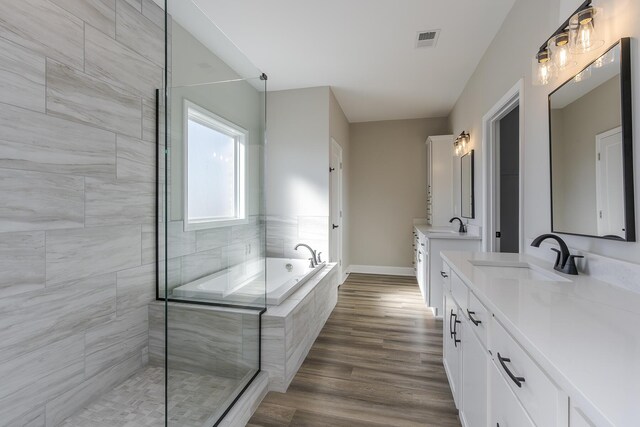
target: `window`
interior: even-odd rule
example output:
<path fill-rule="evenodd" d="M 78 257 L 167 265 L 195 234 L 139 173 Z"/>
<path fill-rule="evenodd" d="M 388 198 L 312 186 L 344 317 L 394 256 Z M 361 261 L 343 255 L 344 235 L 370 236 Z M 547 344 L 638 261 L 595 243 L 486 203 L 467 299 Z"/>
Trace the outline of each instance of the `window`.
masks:
<path fill-rule="evenodd" d="M 246 221 L 245 206 L 246 183 L 245 174 L 247 131 L 199 106 L 185 100 L 185 204 L 185 229 L 198 229 L 229 225 Z"/>

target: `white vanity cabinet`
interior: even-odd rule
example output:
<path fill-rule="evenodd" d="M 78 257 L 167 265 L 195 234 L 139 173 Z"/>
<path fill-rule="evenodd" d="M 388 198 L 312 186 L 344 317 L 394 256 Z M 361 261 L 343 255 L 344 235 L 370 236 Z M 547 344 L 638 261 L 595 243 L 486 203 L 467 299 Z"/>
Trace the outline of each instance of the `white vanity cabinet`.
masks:
<path fill-rule="evenodd" d="M 476 270 L 468 258 L 454 257 L 455 264 L 448 260 L 463 252 L 446 252 L 440 269 L 444 311 L 443 328 L 443 364 L 463 427 L 611 427 L 619 425 L 607 421 L 596 406 L 584 400 L 579 389 L 564 388 L 558 377 L 562 371 L 553 371 L 553 365 L 547 365 L 534 357 L 534 352 L 526 350 L 529 337 L 514 329 L 503 313 L 512 309 L 514 304 L 525 310 L 532 302 L 522 297 L 522 287 L 505 298 L 506 286 L 521 286 L 531 284 L 530 280 L 520 285 L 514 279 L 508 282 L 498 278 L 494 280 Z M 538 299 L 541 288 L 535 288 L 531 291 Z M 542 329 L 532 323 L 532 331 L 537 332 Z M 481 264 L 492 255 L 481 255 Z M 571 341 L 556 344 L 572 346 Z M 487 297 L 486 291 L 493 292 L 491 299 Z M 463 268 L 458 271 L 457 263 L 464 264 Z M 607 394 L 614 395 L 619 391 L 614 389 Z M 607 365 L 595 369 L 611 369 Z"/>
<path fill-rule="evenodd" d="M 459 317 L 462 313 L 449 292 L 445 292 L 444 301 L 445 314 L 443 324 L 443 363 L 450 385 L 456 407 L 460 410 L 461 396 L 460 388 L 461 370 L 461 355 L 462 345 L 461 345 L 463 333 Z"/>
<path fill-rule="evenodd" d="M 485 427 L 487 423 L 487 372 L 489 361 L 489 356 L 485 346 L 485 342 L 479 337 L 484 335 L 484 329 L 479 328 L 486 322 L 475 317 L 470 309 L 470 294 L 467 288 L 457 275 L 451 271 L 447 264 L 443 263 L 441 271 L 444 294 L 443 304 L 446 309 L 443 329 L 443 362 L 455 402 L 460 414 L 461 421 L 465 427 Z"/>
<path fill-rule="evenodd" d="M 467 250 L 471 251 L 480 250 L 481 244 L 481 237 L 479 236 L 455 232 L 449 229 L 434 229 L 425 225 L 415 225 L 413 234 L 414 272 L 425 304 L 433 309 L 436 316 L 441 317 L 446 315 L 443 311 L 443 295 L 441 270 L 442 264 L 440 252 L 446 250 Z"/>
<path fill-rule="evenodd" d="M 453 149 L 454 135 L 444 135 L 442 136 L 431 136 L 426 140 L 427 162 L 427 180 L 426 184 L 427 196 L 427 224 L 434 226 L 447 226 L 453 210 L 453 164 L 454 160 Z"/>

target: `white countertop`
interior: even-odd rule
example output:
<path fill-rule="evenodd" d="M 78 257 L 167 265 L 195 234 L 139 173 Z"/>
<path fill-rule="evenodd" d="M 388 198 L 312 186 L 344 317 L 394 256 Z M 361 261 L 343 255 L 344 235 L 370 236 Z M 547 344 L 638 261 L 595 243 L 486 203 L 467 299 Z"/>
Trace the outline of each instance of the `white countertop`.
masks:
<path fill-rule="evenodd" d="M 414 228 L 426 237 L 430 239 L 446 239 L 469 240 L 481 240 L 481 236 L 479 235 L 467 233 L 460 233 L 456 231 L 452 228 L 435 228 L 428 225 L 416 224 L 415 223 Z"/>
<path fill-rule="evenodd" d="M 560 387 L 567 391 L 576 404 L 599 425 L 633 426 L 640 424 L 640 294 L 596 280 L 585 275 L 569 276 L 554 271 L 551 264 L 524 254 L 453 252 L 445 251 L 440 254 L 472 291 Z M 494 278 L 468 260 L 527 262 L 570 280 L 570 282 Z M 598 409 L 595 415 L 589 405 Z"/>

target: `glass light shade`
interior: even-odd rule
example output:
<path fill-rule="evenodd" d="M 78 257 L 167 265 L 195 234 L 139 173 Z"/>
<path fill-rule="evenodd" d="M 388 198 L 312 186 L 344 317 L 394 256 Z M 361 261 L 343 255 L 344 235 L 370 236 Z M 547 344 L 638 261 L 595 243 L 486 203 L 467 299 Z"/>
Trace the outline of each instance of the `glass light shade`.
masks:
<path fill-rule="evenodd" d="M 593 66 L 596 68 L 601 68 L 616 61 L 616 51 L 615 49 L 611 49 L 606 53 L 598 58 L 594 63 Z"/>
<path fill-rule="evenodd" d="M 539 52 L 533 60 L 533 86 L 543 86 L 549 84 L 556 74 L 557 68 L 551 59 L 549 50 L 547 49 Z"/>
<path fill-rule="evenodd" d="M 551 58 L 558 70 L 561 70 L 576 65 L 576 63 L 573 58 L 573 55 L 570 50 L 570 36 L 568 32 L 561 33 L 552 38 L 549 43 L 549 47 Z"/>
<path fill-rule="evenodd" d="M 577 82 L 582 82 L 590 78 L 592 74 L 592 69 L 590 65 L 589 67 L 585 69 L 579 73 L 574 77 L 574 81 Z"/>
<path fill-rule="evenodd" d="M 596 49 L 604 45 L 604 41 L 596 29 L 596 16 L 599 15 L 599 9 L 591 7 L 578 12 L 570 20 L 571 50 L 575 53 L 585 53 Z"/>

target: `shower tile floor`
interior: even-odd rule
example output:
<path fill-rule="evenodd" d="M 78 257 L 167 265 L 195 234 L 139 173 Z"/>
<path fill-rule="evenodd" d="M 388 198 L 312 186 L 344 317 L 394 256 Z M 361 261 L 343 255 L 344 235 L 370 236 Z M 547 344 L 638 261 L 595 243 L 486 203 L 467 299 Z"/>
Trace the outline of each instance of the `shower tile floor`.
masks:
<path fill-rule="evenodd" d="M 149 366 L 86 406 L 62 423 L 61 427 L 124 427 L 163 426 L 165 417 L 164 408 L 164 367 Z M 200 427 L 212 425 L 235 396 L 234 391 L 240 389 L 251 377 L 251 371 L 241 380 L 171 369 L 169 375 L 169 418 L 168 422 L 169 426 Z"/>

